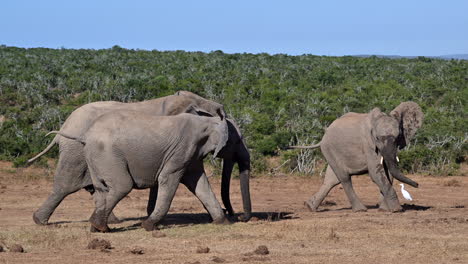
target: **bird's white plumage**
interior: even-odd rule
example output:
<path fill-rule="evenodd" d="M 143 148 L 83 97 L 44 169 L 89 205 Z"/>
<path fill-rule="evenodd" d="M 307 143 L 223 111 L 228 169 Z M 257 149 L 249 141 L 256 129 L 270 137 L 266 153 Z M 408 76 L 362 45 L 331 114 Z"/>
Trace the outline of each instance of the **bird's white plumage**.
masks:
<path fill-rule="evenodd" d="M 399 162 L 399 159 L 397 155 L 396 158 L 397 162 Z"/>
<path fill-rule="evenodd" d="M 403 196 L 406 200 L 412 201 L 413 200 L 409 192 L 404 189 L 404 184 L 400 184 L 401 188 L 401 192 Z"/>

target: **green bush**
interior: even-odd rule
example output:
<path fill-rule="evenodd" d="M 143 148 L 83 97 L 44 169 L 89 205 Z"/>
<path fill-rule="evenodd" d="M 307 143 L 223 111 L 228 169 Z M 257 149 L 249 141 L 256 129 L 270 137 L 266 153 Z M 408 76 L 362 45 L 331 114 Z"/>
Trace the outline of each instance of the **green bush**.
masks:
<path fill-rule="evenodd" d="M 297 142 L 319 142 L 327 125 L 346 112 L 367 112 L 376 106 L 388 112 L 401 102 L 411 100 L 421 105 L 425 114 L 424 124 L 411 147 L 402 152 L 402 165 L 406 171 L 439 174 L 452 174 L 467 155 L 466 132 L 468 128 L 466 115 L 468 102 L 468 60 L 443 60 L 430 58 L 396 59 L 341 57 L 330 57 L 307 55 L 298 56 L 258 54 L 225 54 L 219 51 L 208 53 L 199 52 L 130 50 L 115 46 L 111 49 L 99 50 L 48 49 L 38 48 L 28 49 L 0 46 L 0 157 L 18 164 L 45 148 L 50 139 L 42 138 L 48 131 L 58 129 L 72 111 L 83 104 L 103 100 L 115 100 L 125 102 L 145 100 L 172 94 L 178 90 L 188 90 L 225 105 L 228 114 L 236 119 L 251 150 L 254 170 L 260 172 L 266 170 L 265 155 L 289 155 L 287 151 L 277 151 Z M 58 152 L 56 147 L 45 156 L 56 157 Z M 314 154 L 313 158 L 317 159 L 321 157 Z"/>

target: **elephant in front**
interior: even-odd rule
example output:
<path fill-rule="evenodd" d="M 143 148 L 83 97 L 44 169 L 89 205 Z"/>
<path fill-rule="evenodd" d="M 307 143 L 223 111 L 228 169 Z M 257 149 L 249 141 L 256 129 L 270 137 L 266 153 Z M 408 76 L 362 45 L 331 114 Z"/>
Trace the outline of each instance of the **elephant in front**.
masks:
<path fill-rule="evenodd" d="M 376 108 L 368 113 L 347 113 L 333 122 L 327 129 L 320 143 L 312 146 L 296 146 L 291 148 L 316 148 L 320 147 L 323 154 L 328 163 L 324 180 L 318 192 L 309 199 L 305 203 L 311 211 L 315 211 L 332 188 L 341 183 L 344 190 L 352 206 L 353 211 L 363 211 L 367 210 L 357 196 L 352 185 L 351 176 L 368 173 L 372 180 L 379 188 L 381 194 L 380 209 L 393 212 L 402 210 L 396 193 L 392 186 L 393 178 L 416 188 L 418 187 L 418 183 L 404 176 L 398 167 L 397 150 L 405 147 L 414 136 L 417 130 L 421 127 L 424 115 L 419 105 L 413 102 L 403 102 L 387 115 Z"/>
<path fill-rule="evenodd" d="M 168 211 L 180 181 L 199 199 L 210 214 L 214 223 L 229 223 L 220 205 L 211 189 L 203 167 L 203 159 L 210 153 L 216 156 L 224 151 L 229 135 L 226 119 L 185 114 L 174 116 L 155 116 L 133 111 L 117 111 L 105 114 L 98 118 L 82 136 L 78 137 L 60 132 L 58 134 L 84 145 L 84 156 L 90 172 L 91 179 L 96 191 L 95 200 L 96 207 L 90 219 L 93 230 L 104 232 L 110 231 L 107 223 L 108 217 L 117 203 L 134 188 L 143 189 L 157 186 L 158 194 L 155 209 L 142 224 L 145 230 L 149 231 L 153 230 L 156 224 L 161 221 Z"/>
<path fill-rule="evenodd" d="M 222 105 L 186 91 L 180 91 L 173 95 L 145 101 L 132 103 L 124 103 L 111 101 L 90 103 L 76 109 L 66 120 L 60 129 L 60 132 L 78 137 L 82 136 L 97 119 L 104 114 L 122 110 L 129 110 L 155 116 L 169 116 L 184 113 L 199 115 L 219 116 L 225 119 L 226 115 Z M 37 211 L 33 215 L 33 219 L 36 224 L 47 224 L 50 217 L 56 208 L 66 196 L 83 188 L 91 193 L 95 192 L 85 159 L 82 144 L 57 134 L 50 144 L 40 153 L 28 161 L 30 163 L 49 151 L 55 144 L 59 144 L 59 157 L 54 179 L 53 191 Z M 241 189 L 244 208 L 243 220 L 248 221 L 251 215 L 251 206 L 249 188 L 250 164 L 250 156 L 242 140 L 229 142 L 235 144 L 229 147 L 234 153 L 225 153 L 225 157 L 223 171 L 222 184 L 222 195 L 225 206 L 230 215 L 235 215 L 229 200 L 229 184 L 231 175 L 226 172 L 232 170 L 232 163 L 239 162 Z M 112 212 L 109 218 L 109 222 L 119 222 Z M 156 191 L 152 190 L 150 194 L 150 201 L 154 200 Z M 239 131 L 239 139 L 242 137 Z"/>

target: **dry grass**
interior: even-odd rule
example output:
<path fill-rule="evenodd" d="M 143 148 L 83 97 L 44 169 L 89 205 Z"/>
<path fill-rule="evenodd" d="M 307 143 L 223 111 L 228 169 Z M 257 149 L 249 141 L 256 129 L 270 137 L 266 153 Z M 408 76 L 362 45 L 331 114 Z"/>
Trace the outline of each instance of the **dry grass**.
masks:
<path fill-rule="evenodd" d="M 0 245 L 9 246 L 16 243 L 24 247 L 26 253 L 0 252 L 0 263 L 197 263 L 215 263 L 220 260 L 229 263 L 395 263 L 401 262 L 422 263 L 468 263 L 468 214 L 466 189 L 443 184 L 447 178 L 423 177 L 413 177 L 421 183 L 420 189 L 409 189 L 415 200 L 412 205 L 404 205 L 408 210 L 402 213 L 384 213 L 374 208 L 365 213 L 353 213 L 342 190 L 335 188 L 328 197 L 331 202 L 318 213 L 307 212 L 302 203 L 319 188 L 320 180 L 301 177 L 261 178 L 253 179 L 251 184 L 253 208 L 259 221 L 229 225 L 218 225 L 208 224 L 209 220 L 198 200 L 182 187 L 178 192 L 165 225 L 160 230 L 166 237 L 153 237 L 152 233 L 139 228 L 140 217 L 145 216 L 146 191 L 134 191 L 116 207 L 116 214 L 126 220 L 122 224 L 114 225 L 115 232 L 104 234 L 89 233 L 87 220 L 93 208 L 92 200 L 86 192 L 81 191 L 67 198 L 57 210 L 51 220 L 55 224 L 48 226 L 36 226 L 31 219 L 32 212 L 44 201 L 51 188 L 51 182 L 43 180 L 24 181 L 17 173 L 0 172 L 1 185 L 6 188 L 0 189 Z M 366 205 L 374 205 L 378 199 L 378 190 L 367 177 L 358 177 L 354 179 L 356 191 Z M 103 251 L 87 249 L 87 245 L 95 238 L 104 239 L 111 243 L 112 249 Z M 238 182 L 234 181 L 232 190 L 234 207 L 240 210 L 241 206 Z M 269 252 L 268 256 L 251 254 L 259 245 L 265 245 Z M 464 177 L 452 177 L 463 186 L 468 182 Z M 219 180 L 211 179 L 214 187 L 219 194 Z M 209 248 L 209 252 L 202 254 L 196 252 L 199 247 Z"/>

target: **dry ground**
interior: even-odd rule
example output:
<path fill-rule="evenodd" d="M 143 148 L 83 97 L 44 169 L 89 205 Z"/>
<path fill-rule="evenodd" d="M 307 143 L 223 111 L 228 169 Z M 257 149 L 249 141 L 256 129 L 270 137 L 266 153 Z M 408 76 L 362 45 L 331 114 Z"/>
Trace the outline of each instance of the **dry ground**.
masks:
<path fill-rule="evenodd" d="M 321 179 L 289 176 L 253 178 L 251 182 L 252 201 L 256 219 L 250 222 L 223 226 L 209 224 L 209 218 L 198 200 L 182 187 L 178 191 L 162 231 L 167 237 L 156 238 L 137 225 L 145 215 L 147 191 L 134 191 L 117 206 L 115 213 L 126 221 L 115 226 L 114 232 L 105 234 L 90 233 L 87 220 L 93 209 L 93 202 L 88 192 L 80 191 L 66 198 L 53 215 L 49 226 L 36 226 L 32 220 L 32 214 L 46 198 L 52 187 L 51 179 L 44 179 L 45 170 L 31 168 L 23 170 L 12 169 L 9 163 L 0 162 L 0 244 L 5 248 L 17 243 L 24 247 L 25 253 L 0 252 L 0 263 L 214 263 L 399 263 L 468 263 L 468 177 L 427 177 L 410 175 L 421 184 L 419 189 L 408 187 L 415 200 L 405 205 L 406 211 L 402 213 L 390 213 L 380 212 L 374 207 L 379 198 L 377 189 L 367 176 L 354 177 L 354 185 L 363 202 L 371 208 L 365 213 L 353 213 L 342 189 L 337 186 L 326 199 L 326 205 L 321 207 L 322 211 L 314 213 L 307 211 L 302 203 L 319 188 Z M 96 237 L 108 240 L 114 248 L 104 251 L 87 249 L 87 244 Z M 241 203 L 238 181 L 234 179 L 232 190 L 234 208 L 241 212 Z M 245 255 L 261 245 L 267 246 L 270 253 L 266 255 Z M 215 192 L 219 193 L 219 179 L 210 179 Z M 209 253 L 196 253 L 198 247 L 209 247 Z"/>

